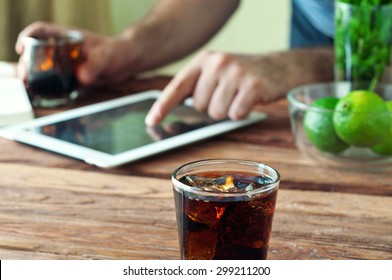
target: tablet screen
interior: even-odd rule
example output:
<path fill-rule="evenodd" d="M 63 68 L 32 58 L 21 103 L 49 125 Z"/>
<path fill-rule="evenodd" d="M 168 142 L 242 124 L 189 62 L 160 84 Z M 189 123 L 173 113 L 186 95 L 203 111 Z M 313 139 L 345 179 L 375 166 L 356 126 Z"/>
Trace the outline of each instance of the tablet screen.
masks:
<path fill-rule="evenodd" d="M 148 111 L 156 99 L 150 98 L 139 102 L 125 105 L 97 112 L 87 115 L 81 116 L 34 128 L 35 132 L 61 140 L 99 151 L 109 154 L 114 155 L 164 139 L 200 128 L 216 122 L 205 114 L 199 113 L 191 107 L 184 105 L 176 107 L 164 120 L 159 126 L 153 127 L 147 127 L 144 121 Z"/>
<path fill-rule="evenodd" d="M 149 110 L 160 94 L 156 89 L 114 99 L 77 108 L 42 117 L 26 122 L 0 129 L 0 136 L 85 161 L 90 164 L 104 168 L 110 168 L 150 156 L 227 132 L 242 127 L 258 122 L 266 118 L 266 113 L 253 111 L 247 118 L 237 121 L 226 120 L 216 121 L 211 118 L 205 113 L 201 113 L 195 110 L 191 105 L 192 100 L 188 99 L 183 104 L 176 107 L 171 111 L 159 126 L 149 128 L 145 124 L 145 118 Z"/>

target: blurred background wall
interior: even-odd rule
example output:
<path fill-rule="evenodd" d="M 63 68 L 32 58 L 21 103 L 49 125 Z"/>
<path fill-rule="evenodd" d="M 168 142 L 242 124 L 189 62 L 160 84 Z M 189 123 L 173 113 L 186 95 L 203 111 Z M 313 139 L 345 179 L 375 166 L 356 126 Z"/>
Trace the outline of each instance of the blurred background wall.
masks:
<path fill-rule="evenodd" d="M 143 17 L 157 0 L 0 0 L 0 60 L 17 61 L 18 57 L 15 53 L 14 46 L 19 31 L 32 22 L 39 20 L 59 23 L 64 25 L 82 27 L 102 34 L 111 35 L 119 34 L 125 27 Z M 242 0 L 240 7 L 225 26 L 204 48 L 219 51 L 249 53 L 258 53 L 284 50 L 288 48 L 288 42 L 290 11 L 290 0 Z M 174 74 L 191 56 L 179 62 L 158 70 L 164 74 Z"/>
<path fill-rule="evenodd" d="M 111 21 L 111 5 L 110 0 L 0 0 L 0 60 L 15 61 L 19 58 L 14 49 L 15 42 L 20 31 L 29 24 L 35 21 L 43 21 L 54 22 L 65 25 L 82 27 L 105 34 L 111 34 L 113 28 Z"/>

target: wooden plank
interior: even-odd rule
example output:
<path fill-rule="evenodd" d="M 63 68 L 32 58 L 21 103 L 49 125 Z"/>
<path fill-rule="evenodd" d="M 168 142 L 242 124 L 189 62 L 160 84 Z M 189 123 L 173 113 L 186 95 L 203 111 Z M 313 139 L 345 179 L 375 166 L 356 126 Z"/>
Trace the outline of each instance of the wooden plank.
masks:
<path fill-rule="evenodd" d="M 358 172 L 328 167 L 314 161 L 294 148 L 264 146 L 250 143 L 244 143 L 238 144 L 237 142 L 212 139 L 184 147 L 149 158 L 108 170 L 99 169 L 79 161 L 6 140 L 2 139 L 0 143 L 0 162 L 21 163 L 28 165 L 95 171 L 101 173 L 124 174 L 162 178 L 169 178 L 174 169 L 188 162 L 208 158 L 235 158 L 251 160 L 266 163 L 276 168 L 282 175 L 281 189 L 295 189 L 329 191 L 382 195 L 392 196 L 392 174 L 389 170 L 377 172 L 366 171 Z"/>
<path fill-rule="evenodd" d="M 0 258 L 106 259 L 178 259 L 178 244 L 171 185 L 170 179 L 150 178 L 51 168 L 36 167 L 14 164 L 0 164 L 0 198 Z M 392 259 L 392 230 L 392 197 L 388 197 L 312 191 L 288 190 L 280 189 L 271 242 L 270 259 Z"/>
<path fill-rule="evenodd" d="M 369 196 L 337 193 L 326 193 L 303 191 L 281 190 L 279 194 L 274 221 L 269 258 L 274 259 L 385 259 L 392 259 L 392 197 Z"/>
<path fill-rule="evenodd" d="M 1 166 L 1 173 L 14 174 L 1 182 L 0 195 L 3 199 L 1 203 L 0 218 L 0 248 L 20 252 L 24 250 L 29 254 L 36 252 L 49 256 L 68 258 L 92 258 L 96 259 L 107 258 L 111 259 L 144 258 L 151 259 L 176 257 L 178 254 L 171 184 L 168 180 L 155 179 L 145 180 L 144 178 L 101 174 L 91 172 L 69 171 L 59 169 L 33 168 L 13 166 L 9 167 Z"/>
<path fill-rule="evenodd" d="M 208 158 L 235 158 L 244 159 L 266 163 L 276 168 L 280 173 L 282 178 L 281 187 L 283 189 L 314 190 L 380 195 L 392 196 L 392 172 L 388 171 L 380 172 L 363 171 L 359 172 L 328 167 L 322 165 L 312 160 L 295 149 L 279 147 L 269 147 L 252 144 L 244 144 L 238 145 L 237 143 L 221 141 L 209 141 L 202 144 L 197 144 L 178 149 L 175 153 L 168 153 L 149 159 L 143 160 L 135 164 L 126 165 L 116 170 L 120 172 L 125 169 L 132 170 L 133 174 L 148 176 L 157 176 L 161 178 L 169 178 L 172 171 L 179 166 L 188 162 Z"/>

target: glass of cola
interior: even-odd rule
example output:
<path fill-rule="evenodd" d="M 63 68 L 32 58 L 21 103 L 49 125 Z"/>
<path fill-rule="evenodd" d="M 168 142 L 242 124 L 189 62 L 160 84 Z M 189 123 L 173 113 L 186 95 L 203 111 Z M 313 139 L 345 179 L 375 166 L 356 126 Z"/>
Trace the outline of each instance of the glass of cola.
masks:
<path fill-rule="evenodd" d="M 208 259 L 266 259 L 268 249 L 280 178 L 279 173 L 273 168 L 265 164 L 243 160 L 227 159 L 209 159 L 186 164 L 175 170 L 172 175 L 177 224 L 180 246 L 181 259 L 203 260 Z"/>

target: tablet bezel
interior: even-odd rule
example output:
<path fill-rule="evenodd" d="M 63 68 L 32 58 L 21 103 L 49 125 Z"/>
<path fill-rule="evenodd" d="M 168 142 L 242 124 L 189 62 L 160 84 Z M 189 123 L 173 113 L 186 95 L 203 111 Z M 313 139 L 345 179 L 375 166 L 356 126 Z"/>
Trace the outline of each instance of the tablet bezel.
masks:
<path fill-rule="evenodd" d="M 0 136 L 9 139 L 34 146 L 84 161 L 89 164 L 102 168 L 110 168 L 125 164 L 169 150 L 208 138 L 242 127 L 264 120 L 268 116 L 262 112 L 252 112 L 247 119 L 237 121 L 227 120 L 209 125 L 198 129 L 164 139 L 114 155 L 109 154 L 86 147 L 34 132 L 34 129 L 43 126 L 66 120 L 91 114 L 152 98 L 156 98 L 160 95 L 160 90 L 151 90 L 94 104 L 42 117 L 23 123 L 6 127 L 0 130 Z"/>

